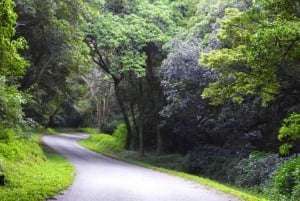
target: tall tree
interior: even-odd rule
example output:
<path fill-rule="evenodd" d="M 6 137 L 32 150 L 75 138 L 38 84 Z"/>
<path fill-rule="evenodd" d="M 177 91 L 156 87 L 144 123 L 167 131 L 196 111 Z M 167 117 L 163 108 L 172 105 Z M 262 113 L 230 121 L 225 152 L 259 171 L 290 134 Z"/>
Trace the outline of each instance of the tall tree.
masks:
<path fill-rule="evenodd" d="M 126 147 L 128 148 L 131 140 L 132 132 L 138 133 L 140 153 L 142 152 L 144 134 L 145 130 L 150 130 L 144 126 L 152 124 L 159 129 L 159 112 L 162 107 L 162 93 L 160 85 L 160 81 L 157 75 L 157 70 L 163 60 L 165 53 L 162 48 L 163 44 L 167 42 L 177 29 L 176 25 L 181 19 L 178 14 L 180 11 L 179 6 L 173 2 L 165 1 L 125 1 L 106 1 L 103 10 L 98 19 L 94 20 L 91 26 L 88 41 L 92 51 L 92 56 L 94 60 L 104 71 L 110 75 L 115 84 L 115 93 L 127 127 L 127 135 Z M 130 119 L 130 115 L 133 122 L 134 131 L 131 127 Z M 168 5 L 170 2 L 174 7 Z"/>
<path fill-rule="evenodd" d="M 111 13 L 104 13 L 97 18 L 97 23 L 92 25 L 88 40 L 88 43 L 92 51 L 92 55 L 93 59 L 99 66 L 105 72 L 110 75 L 114 83 L 116 97 L 124 118 L 127 129 L 127 133 L 126 148 L 129 148 L 130 144 L 132 130 L 130 125 L 129 118 L 121 93 L 120 83 L 124 79 L 126 74 L 132 74 L 137 77 L 141 77 L 145 75 L 146 55 L 143 49 L 149 41 L 155 41 L 159 42 L 165 40 L 160 30 L 152 24 L 148 24 L 145 19 L 132 14 L 120 17 Z"/>

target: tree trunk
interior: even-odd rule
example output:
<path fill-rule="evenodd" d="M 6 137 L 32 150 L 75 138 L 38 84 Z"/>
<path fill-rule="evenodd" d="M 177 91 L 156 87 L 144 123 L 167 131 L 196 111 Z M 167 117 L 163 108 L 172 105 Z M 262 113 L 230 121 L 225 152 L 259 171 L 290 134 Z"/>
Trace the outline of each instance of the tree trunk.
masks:
<path fill-rule="evenodd" d="M 46 125 L 46 128 L 52 127 L 56 126 L 55 125 L 54 126 L 55 122 L 54 118 L 59 111 L 60 108 L 58 107 L 54 112 L 54 113 L 50 115 L 48 121 Z"/>
<path fill-rule="evenodd" d="M 143 119 L 143 115 L 141 112 L 140 116 L 139 125 L 139 154 L 140 158 L 142 156 L 144 156 L 144 147 L 143 132 L 143 123 L 144 123 Z"/>
<path fill-rule="evenodd" d="M 118 86 L 118 82 L 117 84 L 115 80 L 115 90 L 116 98 L 122 113 L 125 124 L 126 125 L 127 133 L 125 145 L 125 149 L 128 150 L 130 148 L 131 142 L 132 132 L 128 115 L 125 108 L 122 98 L 119 92 Z"/>
<path fill-rule="evenodd" d="M 144 122 L 144 104 L 144 95 L 142 79 L 139 79 L 139 85 L 140 97 L 137 104 L 139 112 L 139 156 L 143 156 L 144 154 L 144 139 L 143 141 L 144 135 L 143 130 L 144 128 L 143 126 Z"/>
<path fill-rule="evenodd" d="M 0 186 L 4 186 L 5 184 L 5 175 L 0 173 Z"/>
<path fill-rule="evenodd" d="M 160 128 L 159 121 L 157 118 L 156 123 L 156 127 L 157 143 L 157 154 L 162 154 L 163 152 L 163 143 L 161 134 L 160 132 Z"/>
<path fill-rule="evenodd" d="M 138 127 L 134 111 L 134 104 L 132 103 L 130 103 L 130 108 L 131 114 L 133 125 L 134 130 L 135 134 L 135 138 L 138 134 L 139 132 L 139 127 Z M 136 142 L 135 140 L 134 142 Z"/>

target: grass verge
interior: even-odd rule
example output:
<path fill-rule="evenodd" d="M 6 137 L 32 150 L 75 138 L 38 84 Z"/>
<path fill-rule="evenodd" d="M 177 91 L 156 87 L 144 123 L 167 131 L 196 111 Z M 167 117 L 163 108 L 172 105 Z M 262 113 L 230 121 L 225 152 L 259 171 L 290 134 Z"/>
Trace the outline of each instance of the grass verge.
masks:
<path fill-rule="evenodd" d="M 42 150 L 38 143 L 38 138 L 36 135 L 33 139 L 17 139 L 7 142 L 0 142 L 0 170 L 5 176 L 6 183 L 5 186 L 0 186 L 0 200 L 7 201 L 39 201 L 44 200 L 55 195 L 62 190 L 68 187 L 72 183 L 74 175 L 74 170 L 71 164 L 67 162 L 65 158 L 55 153 L 49 149 Z"/>
<path fill-rule="evenodd" d="M 177 155 L 158 156 L 154 156 L 149 155 L 145 157 L 137 157 L 137 154 L 134 152 L 130 152 L 122 150 L 117 146 L 115 146 L 116 136 L 114 135 L 98 134 L 94 134 L 89 136 L 91 137 L 79 142 L 80 144 L 89 149 L 94 151 L 114 158 L 132 163 L 141 166 L 174 175 L 189 179 L 204 185 L 218 190 L 235 196 L 242 200 L 249 201 L 268 201 L 268 199 L 266 198 L 251 194 L 230 186 L 219 183 L 215 181 L 197 176 L 174 170 L 155 166 L 170 163 L 170 160 L 177 162 L 181 159 Z M 113 142 L 111 146 L 110 146 L 109 142 Z M 172 167 L 168 164 L 167 166 Z"/>

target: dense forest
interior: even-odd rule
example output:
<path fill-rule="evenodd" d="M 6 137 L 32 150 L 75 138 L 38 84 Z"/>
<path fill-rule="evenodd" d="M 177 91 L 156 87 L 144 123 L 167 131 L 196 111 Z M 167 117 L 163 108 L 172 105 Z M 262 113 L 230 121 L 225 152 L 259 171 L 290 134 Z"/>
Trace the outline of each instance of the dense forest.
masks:
<path fill-rule="evenodd" d="M 300 0 L 100 0 L 0 0 L 0 143 L 6 143 L 13 135 L 19 138 L 26 138 L 30 129 L 40 127 L 48 128 L 65 127 L 94 127 L 110 135 L 118 125 L 124 124 L 126 128 L 125 150 L 137 150 L 140 157 L 149 151 L 158 154 L 178 153 L 184 156 L 185 162 L 183 169 L 188 172 L 212 178 L 226 183 L 252 188 L 260 193 L 272 188 L 272 193 L 268 192 L 272 200 L 299 200 L 300 192 L 300 91 Z"/>

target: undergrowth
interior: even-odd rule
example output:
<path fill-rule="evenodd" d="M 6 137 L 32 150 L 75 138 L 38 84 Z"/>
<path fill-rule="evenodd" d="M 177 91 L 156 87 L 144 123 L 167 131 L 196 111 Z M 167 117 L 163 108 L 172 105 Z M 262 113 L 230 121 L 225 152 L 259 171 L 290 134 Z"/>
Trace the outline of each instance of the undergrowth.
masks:
<path fill-rule="evenodd" d="M 14 137 L 13 130 L 1 130 L 2 136 L 0 140 L 0 171 L 5 177 L 5 185 L 0 187 L 0 200 L 7 201 L 40 201 L 55 195 L 60 191 L 64 189 L 69 185 L 70 185 L 73 179 L 73 167 L 62 157 L 50 151 L 44 152 L 39 145 L 38 138 L 40 137 L 36 136 L 26 139 Z M 2 133 L 6 132 L 6 134 Z"/>

